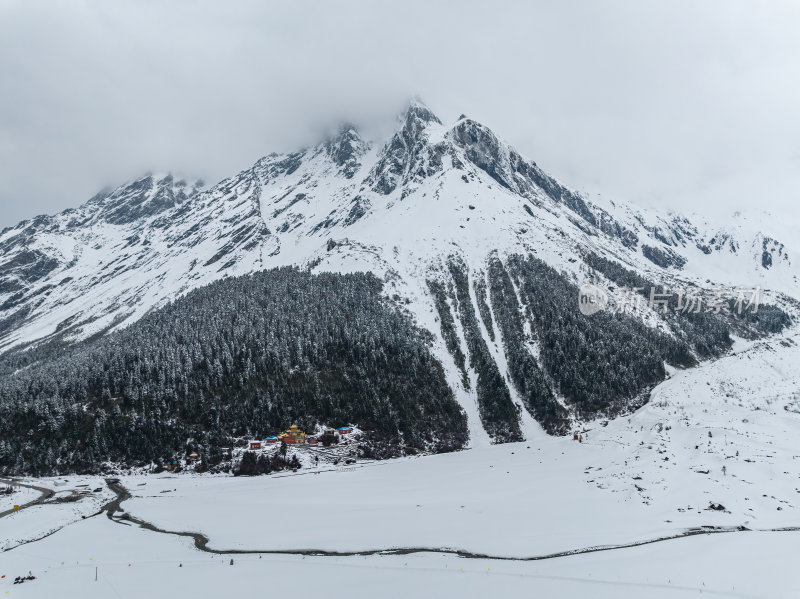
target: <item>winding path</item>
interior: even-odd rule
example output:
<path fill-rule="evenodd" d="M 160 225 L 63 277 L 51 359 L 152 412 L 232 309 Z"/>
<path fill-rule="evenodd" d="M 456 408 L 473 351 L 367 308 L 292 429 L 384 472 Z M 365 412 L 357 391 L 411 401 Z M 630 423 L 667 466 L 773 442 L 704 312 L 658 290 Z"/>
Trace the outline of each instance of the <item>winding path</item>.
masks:
<path fill-rule="evenodd" d="M 0 483 L 33 489 L 39 492 L 40 496 L 33 500 L 19 506 L 19 510 L 10 509 L 0 512 L 0 518 L 8 516 L 14 513 L 35 505 L 41 504 L 51 498 L 56 493 L 51 489 L 22 483 L 13 479 L 0 478 Z"/>
<path fill-rule="evenodd" d="M 193 539 L 195 547 L 201 551 L 214 554 L 246 554 L 324 556 L 338 557 L 384 555 L 407 555 L 417 553 L 443 553 L 471 559 L 484 559 L 508 561 L 538 561 L 583 554 L 637 547 L 691 536 L 728 533 L 747 532 L 751 530 L 743 526 L 733 527 L 706 526 L 686 530 L 676 534 L 622 544 L 593 546 L 553 553 L 530 556 L 508 556 L 477 553 L 458 549 L 435 547 L 416 547 L 373 549 L 357 551 L 336 551 L 317 549 L 215 549 L 208 546 L 210 539 L 202 533 L 187 531 L 169 531 L 121 510 L 121 503 L 131 497 L 130 492 L 116 479 L 107 479 L 106 484 L 118 496 L 102 508 L 101 513 L 105 512 L 111 521 L 121 524 L 135 524 L 143 528 L 154 532 Z M 771 529 L 758 529 L 763 532 L 783 532 L 800 531 L 800 526 Z M 121 512 L 121 516 L 115 516 L 116 512 Z"/>

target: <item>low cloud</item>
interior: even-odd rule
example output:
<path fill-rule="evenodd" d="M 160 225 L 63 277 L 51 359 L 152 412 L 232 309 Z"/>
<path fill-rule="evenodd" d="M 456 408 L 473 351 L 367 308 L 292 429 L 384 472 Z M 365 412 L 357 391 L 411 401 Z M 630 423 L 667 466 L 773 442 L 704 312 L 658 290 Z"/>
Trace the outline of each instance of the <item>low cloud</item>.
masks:
<path fill-rule="evenodd" d="M 776 1 L 531 3 L 411 2 L 136 2 L 118 2 L 0 3 L 0 178 L 0 228 L 32 216 L 79 205 L 104 185 L 116 184 L 150 170 L 200 176 L 212 182 L 246 167 L 267 152 L 291 150 L 314 141 L 323 129 L 343 119 L 376 127 L 389 122 L 410 95 L 419 94 L 446 123 L 465 111 L 572 187 L 641 204 L 714 213 L 749 208 L 794 211 L 800 192 L 800 121 L 795 115 L 800 98 L 800 7 Z"/>

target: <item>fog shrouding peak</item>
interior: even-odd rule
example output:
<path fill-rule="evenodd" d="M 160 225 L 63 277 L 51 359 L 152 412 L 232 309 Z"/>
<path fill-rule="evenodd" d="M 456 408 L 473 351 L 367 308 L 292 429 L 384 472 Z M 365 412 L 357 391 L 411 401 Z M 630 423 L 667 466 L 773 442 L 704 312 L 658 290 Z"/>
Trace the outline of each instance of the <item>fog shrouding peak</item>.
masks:
<path fill-rule="evenodd" d="M 374 131 L 391 133 L 396 115 L 407 108 L 450 125 L 463 112 L 485 124 L 572 188 L 647 206 L 725 214 L 738 210 L 767 210 L 797 219 L 800 190 L 800 121 L 795 115 L 800 95 L 800 7 L 788 2 L 585 3 L 541 2 L 495 5 L 465 2 L 383 4 L 362 2 L 216 3 L 202 1 L 161 3 L 76 1 L 45 5 L 11 0 L 0 4 L 0 176 L 1 228 L 33 216 L 80 205 L 106 185 L 116 185 L 146 171 L 184 173 L 214 183 L 271 152 L 285 152 L 316 143 L 331 126 L 349 121 L 365 139 Z M 428 104 L 407 101 L 415 93 Z"/>

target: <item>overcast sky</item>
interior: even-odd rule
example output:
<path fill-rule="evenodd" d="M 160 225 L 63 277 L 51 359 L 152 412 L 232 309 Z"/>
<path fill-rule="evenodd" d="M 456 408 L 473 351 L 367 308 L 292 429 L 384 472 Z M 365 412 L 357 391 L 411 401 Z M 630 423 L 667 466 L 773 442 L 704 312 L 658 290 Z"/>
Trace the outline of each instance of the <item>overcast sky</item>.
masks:
<path fill-rule="evenodd" d="M 594 194 L 685 211 L 728 212 L 738 209 L 800 209 L 800 3 L 774 0 L 656 1 L 449 2 L 303 1 L 44 2 L 0 0 L 0 228 L 30 217 L 81 204 L 103 186 L 122 182 L 150 170 L 201 176 L 211 183 L 243 169 L 267 152 L 294 150 L 340 119 L 371 124 L 389 122 L 410 95 L 418 95 L 447 123 L 463 113 L 484 123 L 569 186 Z"/>

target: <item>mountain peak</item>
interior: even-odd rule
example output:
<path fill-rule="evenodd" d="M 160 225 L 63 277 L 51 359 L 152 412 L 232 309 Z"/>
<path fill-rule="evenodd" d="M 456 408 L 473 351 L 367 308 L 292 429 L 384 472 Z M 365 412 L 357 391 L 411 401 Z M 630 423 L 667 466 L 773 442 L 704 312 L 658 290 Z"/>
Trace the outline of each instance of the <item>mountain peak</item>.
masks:
<path fill-rule="evenodd" d="M 419 98 L 412 98 L 406 109 L 399 119 L 399 128 L 385 146 L 382 151 L 379 159 L 371 171 L 367 180 L 374 190 L 383 195 L 389 195 L 397 188 L 426 173 L 428 169 L 422 164 L 428 147 L 429 135 L 428 129 L 431 124 L 442 125 L 440 120 Z"/>
<path fill-rule="evenodd" d="M 199 191 L 205 184 L 199 180 L 190 182 L 182 178 L 175 178 L 172 173 L 164 173 L 154 174 L 149 172 L 114 189 L 105 189 L 93 197 L 87 204 L 96 206 L 98 216 L 112 224 L 128 224 L 136 220 L 157 214 L 185 201 Z"/>
<path fill-rule="evenodd" d="M 400 117 L 407 127 L 411 121 L 418 120 L 427 123 L 432 123 L 442 124 L 441 120 L 432 112 L 428 106 L 417 97 L 413 97 L 408 103 L 407 107 Z"/>
<path fill-rule="evenodd" d="M 339 127 L 337 133 L 326 140 L 323 145 L 325 151 L 333 162 L 340 168 L 340 172 L 349 180 L 361 166 L 360 158 L 366 152 L 368 145 L 360 136 L 355 126 L 349 123 L 342 123 Z"/>

